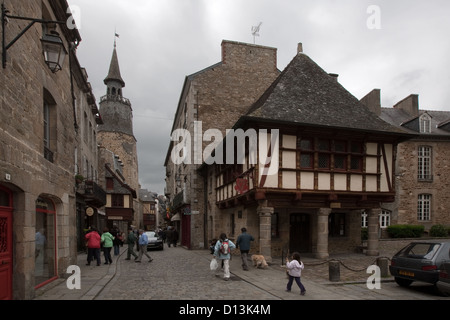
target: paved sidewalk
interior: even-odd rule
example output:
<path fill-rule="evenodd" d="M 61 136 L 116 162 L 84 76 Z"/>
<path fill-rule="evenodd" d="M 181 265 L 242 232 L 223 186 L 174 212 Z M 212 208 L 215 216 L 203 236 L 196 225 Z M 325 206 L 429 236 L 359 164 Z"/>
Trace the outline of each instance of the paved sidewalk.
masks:
<path fill-rule="evenodd" d="M 117 271 L 117 263 L 119 258 L 124 259 L 126 258 L 127 246 L 121 247 L 119 256 L 112 256 L 113 260 L 113 263 L 107 265 L 103 264 L 104 260 L 103 253 L 101 253 L 102 266 L 97 266 L 95 261 L 92 262 L 90 266 L 86 266 L 87 258 L 87 253 L 79 253 L 77 265 L 80 267 L 82 283 L 81 289 L 76 289 L 70 290 L 67 286 L 67 278 L 72 274 L 60 275 L 62 277 L 47 285 L 36 290 L 36 296 L 34 300 L 92 300 L 96 298 L 103 289 L 114 277 Z"/>

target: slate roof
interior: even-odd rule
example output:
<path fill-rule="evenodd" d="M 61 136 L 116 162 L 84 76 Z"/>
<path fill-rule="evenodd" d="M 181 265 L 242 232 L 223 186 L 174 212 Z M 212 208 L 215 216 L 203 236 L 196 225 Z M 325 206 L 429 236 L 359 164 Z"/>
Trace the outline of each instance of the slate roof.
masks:
<path fill-rule="evenodd" d="M 109 72 L 106 78 L 104 79 L 104 83 L 107 84 L 107 82 L 113 80 L 118 81 L 121 83 L 122 87 L 125 87 L 125 83 L 121 76 L 116 47 L 114 48 L 112 57 L 110 65 Z"/>
<path fill-rule="evenodd" d="M 327 73 L 305 54 L 299 53 L 261 97 L 250 109 L 248 113 L 238 121 L 237 125 L 247 120 L 278 122 L 285 122 L 290 124 L 308 126 L 351 129 L 360 131 L 407 135 L 405 130 L 385 122 L 372 112 L 332 77 Z"/>
<path fill-rule="evenodd" d="M 426 113 L 431 117 L 431 132 L 422 135 L 450 136 L 450 112 L 446 111 L 419 110 L 419 115 L 415 117 L 411 117 L 408 113 L 401 109 L 393 108 L 382 108 L 380 117 L 384 120 L 396 126 L 401 127 L 405 130 L 411 133 L 416 134 L 420 132 L 420 125 L 419 121 L 421 116 Z"/>

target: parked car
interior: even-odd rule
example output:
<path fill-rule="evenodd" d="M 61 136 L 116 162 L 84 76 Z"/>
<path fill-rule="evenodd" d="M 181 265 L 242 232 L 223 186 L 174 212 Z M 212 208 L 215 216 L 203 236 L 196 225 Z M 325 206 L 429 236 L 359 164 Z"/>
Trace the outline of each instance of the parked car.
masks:
<path fill-rule="evenodd" d="M 434 285 L 438 282 L 439 274 L 439 267 L 444 260 L 449 260 L 450 245 L 450 241 L 444 242 L 421 241 L 419 242 L 413 242 L 406 246 L 393 256 L 389 269 L 391 273 L 398 285 L 408 287 L 413 281 L 420 281 L 429 283 Z"/>
<path fill-rule="evenodd" d="M 440 269 L 438 282 L 436 284 L 437 288 L 442 294 L 446 296 L 450 296 L 450 261 L 446 261 L 441 264 Z"/>
<path fill-rule="evenodd" d="M 151 249 L 157 249 L 164 250 L 163 241 L 156 233 L 157 232 L 149 231 L 147 232 L 145 232 L 148 238 L 148 240 L 147 251 Z"/>

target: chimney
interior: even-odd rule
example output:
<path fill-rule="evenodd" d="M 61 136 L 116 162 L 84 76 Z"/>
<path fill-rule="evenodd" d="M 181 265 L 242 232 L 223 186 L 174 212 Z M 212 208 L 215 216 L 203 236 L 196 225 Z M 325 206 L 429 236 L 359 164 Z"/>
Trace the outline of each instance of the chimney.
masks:
<path fill-rule="evenodd" d="M 299 44 L 298 42 L 297 53 L 303 53 L 303 46 L 301 42 Z"/>
<path fill-rule="evenodd" d="M 337 83 L 338 81 L 339 74 L 338 76 L 338 74 L 330 73 L 329 72 L 329 76 L 333 78 L 333 81 L 334 79 Z"/>
<path fill-rule="evenodd" d="M 379 89 L 374 89 L 359 101 L 366 106 L 369 110 L 378 116 L 382 115 L 381 114 L 381 90 Z"/>
<path fill-rule="evenodd" d="M 395 105 L 394 104 L 394 108 L 403 110 L 404 111 L 408 113 L 411 117 L 415 117 L 419 116 L 419 99 L 417 94 L 411 94 L 411 95 L 402 100 Z"/>

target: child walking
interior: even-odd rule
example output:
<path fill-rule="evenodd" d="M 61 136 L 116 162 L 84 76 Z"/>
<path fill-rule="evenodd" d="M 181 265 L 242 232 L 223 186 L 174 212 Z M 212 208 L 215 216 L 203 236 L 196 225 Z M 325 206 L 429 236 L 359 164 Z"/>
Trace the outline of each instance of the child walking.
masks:
<path fill-rule="evenodd" d="M 286 266 L 288 271 L 289 279 L 286 290 L 287 292 L 291 292 L 292 285 L 294 280 L 295 280 L 301 291 L 300 294 L 305 296 L 306 290 L 302 283 L 301 282 L 301 273 L 304 268 L 304 264 L 301 260 L 300 255 L 298 252 L 294 252 L 292 256 L 293 260 L 291 261 L 290 262 L 288 258 L 286 258 Z"/>

